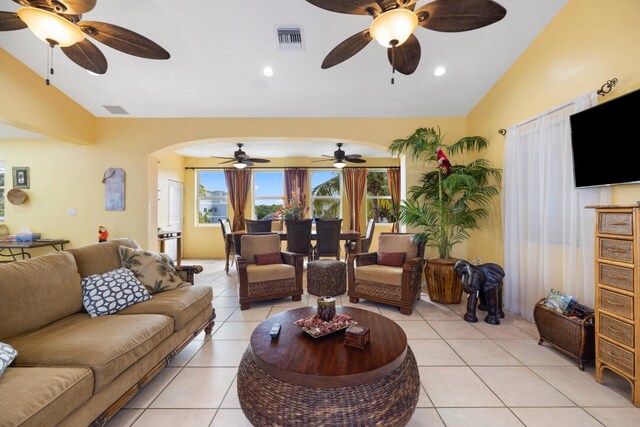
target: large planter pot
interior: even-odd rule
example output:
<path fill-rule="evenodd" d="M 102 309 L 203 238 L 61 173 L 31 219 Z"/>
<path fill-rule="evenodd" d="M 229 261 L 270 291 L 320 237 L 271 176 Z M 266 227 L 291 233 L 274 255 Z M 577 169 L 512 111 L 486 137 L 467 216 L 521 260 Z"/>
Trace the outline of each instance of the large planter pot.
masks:
<path fill-rule="evenodd" d="M 430 259 L 426 260 L 425 271 L 425 276 L 427 284 L 427 288 L 430 299 L 435 302 L 445 304 L 456 304 L 460 303 L 462 296 L 462 282 L 457 276 L 454 270 L 454 266 L 457 260 L 454 257 L 449 259 Z"/>

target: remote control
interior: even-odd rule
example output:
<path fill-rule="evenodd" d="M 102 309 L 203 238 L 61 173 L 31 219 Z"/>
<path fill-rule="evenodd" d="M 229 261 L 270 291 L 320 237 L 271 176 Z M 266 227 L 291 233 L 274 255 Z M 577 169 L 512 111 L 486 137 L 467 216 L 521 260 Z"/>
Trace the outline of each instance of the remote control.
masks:
<path fill-rule="evenodd" d="M 281 327 L 282 326 L 278 323 L 274 323 L 269 333 L 272 338 L 277 338 L 279 334 Z"/>

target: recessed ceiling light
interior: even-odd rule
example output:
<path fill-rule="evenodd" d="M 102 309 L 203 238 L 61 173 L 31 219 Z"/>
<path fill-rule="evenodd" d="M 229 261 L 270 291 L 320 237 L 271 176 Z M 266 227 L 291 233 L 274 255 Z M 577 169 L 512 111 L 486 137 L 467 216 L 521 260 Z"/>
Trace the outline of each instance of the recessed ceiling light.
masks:
<path fill-rule="evenodd" d="M 273 76 L 274 72 L 272 68 L 268 66 L 263 69 L 263 74 L 268 77 L 269 77 Z"/>
<path fill-rule="evenodd" d="M 438 66 L 434 71 L 434 75 L 438 77 L 443 76 L 446 72 L 446 68 L 443 66 Z"/>

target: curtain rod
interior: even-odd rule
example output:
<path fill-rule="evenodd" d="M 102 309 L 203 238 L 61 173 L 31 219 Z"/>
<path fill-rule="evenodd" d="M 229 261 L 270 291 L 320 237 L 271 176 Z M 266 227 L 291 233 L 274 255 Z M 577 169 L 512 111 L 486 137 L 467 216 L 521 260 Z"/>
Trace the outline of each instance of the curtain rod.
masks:
<path fill-rule="evenodd" d="M 603 84 L 600 89 L 596 91 L 596 94 L 600 96 L 604 96 L 608 94 L 612 91 L 613 87 L 615 87 L 618 82 L 618 78 L 614 78 L 610 80 Z M 507 135 L 507 130 L 503 128 L 499 129 L 498 133 L 503 136 Z M 565 107 L 565 105 L 556 109 L 549 111 L 554 112 L 559 110 Z M 531 119 L 520 124 L 527 124 L 535 119 Z"/>
<path fill-rule="evenodd" d="M 366 169 L 383 169 L 381 168 L 390 169 L 400 169 L 400 166 L 388 166 L 383 165 L 379 166 L 371 166 L 367 167 L 361 166 L 349 166 L 345 168 Z M 223 170 L 231 167 L 185 167 L 185 170 Z M 295 167 L 301 169 L 323 169 L 334 170 L 339 171 L 340 169 L 334 167 L 322 166 L 316 167 Z M 251 169 L 257 170 L 272 169 L 276 169 L 283 170 L 289 167 L 279 167 L 273 166 L 271 167 L 262 167 L 254 168 L 248 167 Z"/>

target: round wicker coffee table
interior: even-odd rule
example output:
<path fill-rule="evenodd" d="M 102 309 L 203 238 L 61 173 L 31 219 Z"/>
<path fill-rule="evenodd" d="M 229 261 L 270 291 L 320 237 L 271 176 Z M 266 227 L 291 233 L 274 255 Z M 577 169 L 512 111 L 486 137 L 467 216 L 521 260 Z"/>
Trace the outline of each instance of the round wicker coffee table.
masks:
<path fill-rule="evenodd" d="M 367 425 L 404 426 L 409 422 L 418 401 L 420 384 L 418 367 L 403 330 L 394 322 L 378 314 L 350 307 L 337 307 L 337 312 L 351 315 L 357 322 L 370 328 L 370 341 L 363 350 L 344 345 L 344 331 L 314 339 L 292 323 L 296 320 L 315 314 L 315 307 L 306 307 L 281 313 L 262 322 L 254 331 L 249 345 L 241 360 L 237 380 L 239 400 L 244 414 L 254 426 L 352 426 Z M 280 323 L 282 327 L 278 339 L 271 340 L 269 332 L 274 323 Z"/>

